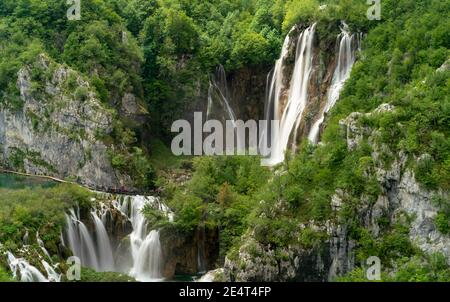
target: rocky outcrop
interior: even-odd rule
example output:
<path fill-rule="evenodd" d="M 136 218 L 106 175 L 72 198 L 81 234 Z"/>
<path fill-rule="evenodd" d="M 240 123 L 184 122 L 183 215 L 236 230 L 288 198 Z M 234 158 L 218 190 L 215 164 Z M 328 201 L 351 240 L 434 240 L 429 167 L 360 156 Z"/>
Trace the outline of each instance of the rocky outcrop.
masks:
<path fill-rule="evenodd" d="M 408 156 L 402 152 L 394 156 L 395 160 L 388 169 L 382 165 L 381 154 L 393 155 L 388 146 L 376 144 L 376 139 L 378 135 L 378 131 L 362 124 L 359 119 L 364 116 L 369 118 L 371 115 L 392 112 L 396 109 L 388 104 L 382 104 L 373 112 L 366 114 L 354 113 L 345 120 L 341 121 L 341 125 L 345 127 L 348 148 L 352 150 L 358 146 L 365 136 L 373 149 L 372 158 L 376 166 L 375 174 L 381 188 L 382 192 L 374 206 L 361 213 L 366 219 L 366 227 L 370 229 L 374 236 L 378 235 L 380 226 L 375 222 L 385 214 L 392 224 L 397 221 L 405 214 L 411 218 L 409 237 L 411 241 L 426 253 L 441 253 L 450 258 L 450 236 L 439 233 L 434 222 L 439 210 L 432 202 L 433 197 L 440 196 L 449 199 L 448 192 L 429 191 L 422 187 L 415 178 L 414 172 L 407 167 Z M 428 156 L 425 154 L 419 158 L 413 159 L 419 161 Z"/>
<path fill-rule="evenodd" d="M 88 82 L 76 72 L 65 66 L 54 63 L 44 55 L 40 55 L 35 63 L 24 67 L 18 72 L 17 87 L 20 93 L 21 109 L 9 108 L 4 104 L 0 109 L 0 159 L 3 166 L 7 168 L 32 174 L 53 176 L 58 178 L 75 180 L 91 188 L 103 188 L 110 189 L 128 186 L 131 182 L 129 177 L 120 174 L 112 168 L 108 154 L 108 146 L 100 139 L 112 132 L 112 112 L 104 107 L 96 97 Z"/>
<path fill-rule="evenodd" d="M 227 281 L 246 282 L 256 282 L 260 281 L 271 282 L 291 282 L 295 281 L 302 282 L 322 282 L 327 280 L 328 276 L 328 269 L 331 265 L 328 257 L 325 256 L 329 254 L 328 246 L 324 245 L 313 249 L 308 249 L 297 246 L 290 246 L 286 248 L 277 249 L 260 244 L 250 236 L 244 239 L 246 243 L 240 248 L 238 258 L 232 260 L 227 258 L 224 265 L 224 275 Z"/>
<path fill-rule="evenodd" d="M 369 127 L 362 125 L 362 118 L 364 117 L 369 118 L 375 115 L 391 112 L 395 109 L 392 105 L 388 104 L 382 104 L 376 109 L 372 112 L 368 113 L 361 113 L 357 112 L 350 114 L 347 118 L 340 121 L 340 125 L 346 137 L 348 149 L 351 151 L 355 150 L 360 144 L 364 138 L 368 138 L 372 140 L 375 138 L 375 134 L 374 130 Z M 372 143 L 372 146 L 379 149 L 376 144 Z M 375 159 L 378 159 L 378 155 L 374 153 Z"/>

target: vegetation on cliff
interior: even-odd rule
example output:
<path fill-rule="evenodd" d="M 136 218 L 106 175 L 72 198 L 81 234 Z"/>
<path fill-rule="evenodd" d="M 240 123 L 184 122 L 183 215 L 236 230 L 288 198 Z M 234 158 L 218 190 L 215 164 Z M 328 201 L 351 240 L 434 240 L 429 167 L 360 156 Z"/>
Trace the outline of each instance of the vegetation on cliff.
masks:
<path fill-rule="evenodd" d="M 87 80 L 104 107 L 113 111 L 112 133 L 97 135 L 110 149 L 109 156 L 113 168 L 132 177 L 136 187 L 145 191 L 157 187 L 175 214 L 173 224 L 150 208 L 144 211 L 153 227 L 172 226 L 183 232 L 192 232 L 199 228 L 220 229 L 220 258 L 217 264 L 221 267 L 225 256 L 236 262 L 246 236 L 251 236 L 257 244 L 274 250 L 275 262 L 286 258 L 285 250 L 293 245 L 311 251 L 330 239 L 325 230 L 330 223 L 348 226 L 348 237 L 355 242 L 356 269 L 340 281 L 364 280 L 364 262 L 369 256 L 378 255 L 384 264 L 383 279 L 387 281 L 450 281 L 448 259 L 438 254 L 429 255 L 420 250 L 410 237 L 411 224 L 415 218 L 405 214 L 395 221 L 384 212 L 375 223 L 381 228 L 376 236 L 364 223 L 361 210 L 374 206 L 386 189 L 377 172 L 390 170 L 402 158 L 406 159 L 401 172 L 412 171 L 423 192 L 433 192 L 433 205 L 439 210 L 433 224 L 441 236 L 450 234 L 450 137 L 449 27 L 450 3 L 437 0 L 383 0 L 381 21 L 367 20 L 365 1 L 337 0 L 252 0 L 248 1 L 216 0 L 129 0 L 83 0 L 81 22 L 67 21 L 65 0 L 2 0 L 0 4 L 0 107 L 15 112 L 24 108 L 17 85 L 17 72 L 26 65 L 32 67 L 33 91 L 42 92 L 46 74 L 33 67 L 39 54 L 44 53 L 58 64 L 65 64 Z M 211 157 L 175 160 L 161 142 L 170 140 L 170 125 L 204 96 L 209 75 L 219 63 L 231 72 L 244 68 L 270 68 L 279 54 L 283 39 L 292 26 L 318 22 L 318 33 L 326 39 L 335 39 L 341 20 L 345 20 L 353 31 L 365 32 L 362 50 L 337 105 L 327 116 L 321 144 L 315 147 L 304 141 L 295 155 L 289 153 L 284 164 L 272 170 L 261 167 L 258 158 L 240 157 Z M 27 230 L 30 234 L 41 233 L 47 249 L 54 253 L 67 208 L 90 201 L 90 193 L 72 186 L 12 190 L 0 188 L 0 240 L 6 248 L 16 250 Z M 361 116 L 356 125 L 366 132 L 355 148 L 349 148 L 346 124 L 340 122 L 354 112 L 372 113 L 382 104 L 390 104 L 395 109 Z M 142 124 L 124 113 L 123 102 L 130 94 L 134 96 L 138 109 L 135 116 L 151 116 Z M 76 85 L 68 88 L 77 100 L 83 100 L 89 91 Z M 23 151 L 10 159 L 20 170 L 24 155 Z M 109 279 L 87 271 L 89 280 Z M 186 174 L 181 184 L 170 173 Z M 149 124 L 152 135 L 155 148 L 147 141 Z M 31 115 L 35 128 L 39 130 L 41 121 Z M 9 278 L 0 265 L 0 280 Z M 164 171 L 156 178 L 153 166 Z M 331 202 L 339 196 L 339 207 Z"/>

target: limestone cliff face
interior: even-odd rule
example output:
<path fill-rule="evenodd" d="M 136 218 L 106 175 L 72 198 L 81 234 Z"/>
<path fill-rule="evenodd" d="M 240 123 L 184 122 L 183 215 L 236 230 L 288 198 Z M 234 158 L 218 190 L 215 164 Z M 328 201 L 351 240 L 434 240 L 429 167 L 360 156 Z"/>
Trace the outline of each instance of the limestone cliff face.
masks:
<path fill-rule="evenodd" d="M 411 241 L 426 253 L 441 253 L 448 257 L 450 256 L 450 236 L 439 233 L 434 222 L 439 210 L 432 202 L 433 197 L 440 196 L 449 199 L 448 192 L 427 190 L 417 182 L 413 171 L 408 168 L 407 163 L 408 157 L 402 152 L 393 155 L 395 159 L 390 168 L 383 167 L 381 158 L 382 154 L 391 153 L 388 146 L 376 143 L 379 132 L 375 129 L 363 126 L 358 121 L 361 117 L 395 111 L 394 107 L 388 104 L 383 104 L 373 112 L 368 114 L 354 113 L 340 123 L 346 134 L 348 147 L 351 151 L 360 143 L 363 137 L 367 137 L 369 143 L 373 149 L 372 158 L 376 166 L 376 177 L 382 189 L 377 201 L 374 205 L 361 210 L 361 215 L 364 219 L 365 226 L 372 231 L 374 236 L 378 236 L 380 232 L 379 218 L 384 215 L 388 217 L 391 224 L 401 220 L 406 215 L 411 218 L 409 237 Z M 425 154 L 419 158 L 413 159 L 420 161 L 429 155 Z"/>
<path fill-rule="evenodd" d="M 9 108 L 3 105 L 0 108 L 0 159 L 3 166 L 7 168 L 32 174 L 42 174 L 54 176 L 63 179 L 70 178 L 92 188 L 117 188 L 130 182 L 129 178 L 120 174 L 112 168 L 108 154 L 108 146 L 101 140 L 102 136 L 112 132 L 112 112 L 104 107 L 96 97 L 88 82 L 82 78 L 79 74 L 65 66 L 54 63 L 44 55 L 40 55 L 35 63 L 24 67 L 18 72 L 17 85 L 22 105 L 19 110 Z"/>
<path fill-rule="evenodd" d="M 382 114 L 396 109 L 385 103 L 370 114 L 354 113 L 347 118 L 341 121 L 342 134 L 347 138 L 347 146 L 350 151 L 355 149 L 365 138 L 373 149 L 372 158 L 376 165 L 374 173 L 382 191 L 375 202 L 371 201 L 365 196 L 360 196 L 361 205 L 358 210 L 357 218 L 360 225 L 369 231 L 375 239 L 381 237 L 383 227 L 381 218 L 387 219 L 389 224 L 402 223 L 409 219 L 409 239 L 417 247 L 427 254 L 441 253 L 450 258 L 450 236 L 442 234 L 437 230 L 434 222 L 439 210 L 432 202 L 432 198 L 438 194 L 448 199 L 448 192 L 435 192 L 424 190 L 416 180 L 413 172 L 408 168 L 406 155 L 401 152 L 395 156 L 395 160 L 391 166 L 387 168 L 382 163 L 380 156 L 389 152 L 389 147 L 376 144 L 377 130 L 362 126 L 359 119 L 375 114 Z M 252 236 L 252 229 L 245 236 L 245 243 L 240 248 L 238 257 L 226 260 L 224 268 L 224 274 L 227 280 L 236 281 L 330 281 L 351 271 L 355 268 L 355 251 L 358 245 L 350 236 L 348 226 L 336 219 L 327 222 L 325 226 L 317 227 L 312 220 L 309 227 L 327 234 L 327 238 L 318 246 L 312 247 L 292 246 L 276 249 L 270 246 L 266 246 L 256 241 Z M 331 201 L 334 217 L 338 217 L 348 196 L 344 190 L 337 190 Z M 301 225 L 297 227 L 299 233 L 306 227 Z"/>

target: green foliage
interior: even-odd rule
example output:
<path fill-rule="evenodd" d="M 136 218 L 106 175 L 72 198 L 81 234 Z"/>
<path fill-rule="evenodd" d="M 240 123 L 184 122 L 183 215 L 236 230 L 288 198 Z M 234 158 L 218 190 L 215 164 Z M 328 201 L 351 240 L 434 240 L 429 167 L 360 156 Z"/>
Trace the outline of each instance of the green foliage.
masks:
<path fill-rule="evenodd" d="M 246 32 L 240 36 L 237 40 L 235 45 L 232 51 L 230 59 L 233 63 L 235 67 L 241 67 L 245 65 L 253 66 L 257 66 L 269 61 L 270 61 L 269 44 L 265 37 L 258 33 L 252 32 Z"/>
<path fill-rule="evenodd" d="M 155 170 L 172 169 L 181 169 L 184 163 L 188 162 L 189 158 L 184 156 L 174 156 L 170 149 L 164 142 L 159 139 L 154 138 L 150 142 L 150 150 L 151 152 L 150 161 Z"/>
<path fill-rule="evenodd" d="M 293 26 L 299 23 L 299 22 L 308 23 L 314 20 L 316 16 L 314 16 L 318 13 L 319 1 L 315 0 L 292 0 L 287 2 L 286 9 L 286 15 L 283 23 L 283 27 L 284 31 L 288 31 Z"/>
<path fill-rule="evenodd" d="M 10 273 L 5 270 L 1 265 L 0 268 L 0 283 L 3 282 L 14 282 L 14 280 L 10 274 Z"/>
<path fill-rule="evenodd" d="M 173 199 L 181 198 L 174 209 L 176 214 L 175 225 L 180 229 L 187 232 L 191 232 L 197 228 L 202 223 L 203 219 L 203 214 L 205 210 L 205 206 L 201 199 L 191 195 L 186 196 L 181 194 L 175 194 Z"/>
<path fill-rule="evenodd" d="M 442 196 L 436 195 L 432 198 L 432 200 L 433 204 L 440 210 L 435 218 L 435 224 L 439 232 L 440 232 L 445 235 L 446 235 L 450 234 L 450 201 L 446 198 Z"/>
<path fill-rule="evenodd" d="M 447 259 L 441 254 L 431 254 L 433 255 L 423 257 L 417 256 L 410 258 L 402 258 L 397 261 L 395 265 L 397 270 L 394 272 L 387 270 L 382 266 L 381 282 L 450 282 L 450 269 L 447 263 Z M 359 267 L 346 275 L 337 279 L 338 282 L 368 282 L 366 275 L 366 269 L 363 267 Z"/>
<path fill-rule="evenodd" d="M 367 229 L 360 227 L 351 230 L 351 237 L 357 242 L 356 253 L 356 260 L 363 263 L 371 256 L 378 256 L 385 267 L 393 267 L 396 261 L 405 257 L 411 257 L 421 253 L 419 251 L 416 247 L 414 247 L 409 238 L 409 227 L 404 225 L 397 224 L 390 227 L 389 229 L 384 231 L 380 236 L 374 237 Z"/>
<path fill-rule="evenodd" d="M 89 92 L 87 87 L 86 87 L 80 86 L 82 87 L 78 87 L 75 91 L 75 99 L 82 102 L 86 101 L 89 95 Z"/>
<path fill-rule="evenodd" d="M 112 166 L 116 169 L 126 174 L 131 176 L 133 180 L 136 187 L 146 191 L 152 190 L 154 187 L 154 183 L 156 176 L 155 172 L 148 158 L 142 149 L 136 147 L 132 147 L 130 152 L 128 149 L 123 149 L 119 151 L 110 151 L 109 153 Z"/>
<path fill-rule="evenodd" d="M 68 35 L 61 58 L 67 63 L 83 73 L 91 74 L 95 73 L 100 78 L 95 82 L 99 88 L 101 95 L 108 91 L 107 97 L 110 99 L 121 97 L 127 92 L 134 93 L 138 98 L 142 98 L 141 78 L 139 72 L 142 59 L 142 54 L 136 40 L 131 34 L 124 30 L 123 25 L 117 24 L 111 25 L 106 21 L 94 21 L 84 26 L 80 26 Z"/>
<path fill-rule="evenodd" d="M 89 207 L 91 202 L 92 193 L 87 190 L 77 186 L 69 185 L 59 185 L 54 187 L 48 188 L 37 187 L 20 189 L 12 189 L 0 188 L 0 241 L 4 244 L 5 248 L 13 251 L 18 248 L 27 230 L 31 234 L 40 233 L 47 248 L 51 254 L 58 254 L 56 247 L 60 237 L 60 232 L 65 223 L 64 213 L 69 209 L 77 205 L 83 208 Z"/>
<path fill-rule="evenodd" d="M 447 263 L 447 259 L 441 254 L 433 254 L 422 259 L 418 257 L 410 258 L 405 258 L 400 262 L 398 270 L 393 278 L 388 281 L 403 282 L 450 282 L 450 269 Z"/>
<path fill-rule="evenodd" d="M 173 192 L 167 196 L 169 206 L 175 211 L 175 218 L 174 225 L 184 231 L 191 231 L 199 227 L 219 228 L 220 234 L 220 253 L 223 258 L 233 245 L 237 242 L 248 226 L 247 216 L 256 206 L 256 199 L 252 197 L 265 185 L 270 174 L 269 170 L 260 166 L 260 159 L 251 157 L 221 157 L 206 157 L 194 159 L 194 173 L 192 179 L 183 187 L 173 187 Z"/>
<path fill-rule="evenodd" d="M 443 234 L 450 234 L 450 215 L 447 213 L 442 211 L 440 212 L 439 212 L 435 219 L 435 223 L 438 230 Z"/>
<path fill-rule="evenodd" d="M 114 145 L 108 152 L 112 167 L 125 174 L 131 176 L 134 182 L 134 185 L 141 190 L 148 191 L 153 189 L 156 176 L 154 169 L 145 150 L 137 146 L 137 140 L 135 132 L 130 129 L 125 127 L 121 121 L 115 121 L 112 136 L 99 136 L 105 143 L 110 144 L 110 140 L 120 142 L 120 145 Z"/>
<path fill-rule="evenodd" d="M 78 282 L 91 282 L 95 283 L 100 282 L 135 282 L 137 281 L 133 278 L 127 275 L 119 273 L 111 272 L 97 272 L 93 270 L 88 268 L 82 267 L 80 276 L 82 280 Z"/>
<path fill-rule="evenodd" d="M 167 216 L 159 209 L 151 205 L 146 205 L 143 210 L 143 214 L 144 214 L 147 221 L 147 227 L 150 229 L 158 229 L 164 226 L 165 225 L 169 224 L 169 220 Z"/>
<path fill-rule="evenodd" d="M 366 274 L 366 270 L 362 267 L 358 267 L 349 273 L 344 276 L 338 278 L 334 281 L 341 282 L 368 282 Z"/>
<path fill-rule="evenodd" d="M 317 248 L 318 247 L 327 239 L 328 239 L 328 235 L 324 232 L 315 231 L 310 228 L 305 228 L 307 229 L 302 230 L 300 235 L 299 242 L 300 243 L 302 247 L 309 249 Z"/>

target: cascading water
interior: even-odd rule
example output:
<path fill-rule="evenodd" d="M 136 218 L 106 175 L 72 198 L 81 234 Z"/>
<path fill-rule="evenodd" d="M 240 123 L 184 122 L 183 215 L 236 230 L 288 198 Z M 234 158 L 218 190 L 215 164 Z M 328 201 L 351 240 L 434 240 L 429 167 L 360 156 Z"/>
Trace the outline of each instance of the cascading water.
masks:
<path fill-rule="evenodd" d="M 162 255 L 159 237 L 159 232 L 154 230 L 148 233 L 147 228 L 147 223 L 142 211 L 146 204 L 157 202 L 156 198 L 150 197 L 136 196 L 131 203 L 130 220 L 133 227 L 133 231 L 130 235 L 131 247 L 131 254 L 133 258 L 133 265 L 130 274 L 139 281 L 157 281 L 162 279 L 161 266 Z M 160 210 L 167 210 L 162 204 L 159 204 Z"/>
<path fill-rule="evenodd" d="M 132 244 L 133 248 L 134 262 L 131 274 L 136 280 L 145 282 L 162 280 L 161 267 L 161 262 L 162 254 L 158 231 L 153 230 L 142 240 L 141 238 L 137 239 L 137 238 L 132 239 L 133 243 Z"/>
<path fill-rule="evenodd" d="M 100 266 L 98 261 L 96 249 L 93 238 L 91 236 L 86 226 L 80 219 L 79 213 L 75 213 L 75 212 L 72 208 L 69 212 L 69 215 L 66 214 L 67 228 L 67 237 L 69 245 L 73 252 L 75 256 L 79 257 L 82 265 L 100 271 L 102 270 Z"/>
<path fill-rule="evenodd" d="M 285 89 L 283 76 L 285 60 L 289 50 L 290 40 L 290 34 L 286 37 L 281 54 L 280 58 L 277 62 L 270 81 L 266 103 L 266 120 L 270 121 L 273 120 L 279 121 L 279 132 L 272 140 L 271 153 L 270 157 L 267 161 L 267 165 L 275 165 L 284 161 L 284 153 L 291 146 L 295 151 L 297 133 L 308 98 L 308 86 L 312 69 L 313 51 L 313 46 L 316 24 L 314 24 L 302 32 L 297 43 L 295 65 L 289 89 L 289 95 L 286 102 L 286 96 L 282 93 Z M 272 131 L 266 131 L 267 135 Z"/>
<path fill-rule="evenodd" d="M 321 112 L 319 118 L 313 125 L 308 136 L 309 141 L 314 144 L 318 143 L 320 128 L 324 120 L 325 116 L 334 106 L 339 98 L 342 89 L 346 81 L 349 77 L 353 66 L 356 60 L 356 52 L 359 48 L 360 44 L 360 34 L 350 34 L 347 26 L 344 22 L 341 34 L 337 37 L 337 64 L 334 73 L 331 85 L 328 92 L 326 105 Z"/>
<path fill-rule="evenodd" d="M 49 253 L 46 248 L 45 249 L 44 242 L 40 239 L 39 234 L 39 232 L 37 232 L 36 235 L 36 240 L 40 248 L 43 252 L 48 258 L 49 259 L 51 260 L 51 257 Z"/>
<path fill-rule="evenodd" d="M 7 253 L 7 258 L 8 264 L 12 272 L 14 278 L 18 278 L 20 275 L 20 282 L 59 282 L 61 278 L 61 275 L 57 274 L 52 266 L 43 259 L 41 262 L 45 269 L 47 273 L 48 277 L 46 277 L 35 267 L 31 265 L 24 259 L 20 258 L 16 258 L 12 253 L 8 251 Z"/>
<path fill-rule="evenodd" d="M 111 202 L 112 207 L 130 221 L 132 228 L 126 258 L 133 260 L 128 266 L 122 267 L 116 263 L 115 258 L 118 248 L 113 246 L 106 230 L 107 218 L 111 213 L 111 209 L 103 204 L 100 204 L 100 212 L 96 209 L 91 211 L 91 219 L 93 224 L 95 237 L 89 234 L 88 227 L 81 221 L 79 213 L 72 209 L 66 217 L 67 222 L 66 239 L 62 241 L 67 243 L 69 248 L 73 251 L 74 255 L 80 258 L 82 265 L 92 268 L 98 271 L 113 271 L 126 273 L 140 281 L 146 282 L 162 280 L 162 252 L 159 237 L 159 231 L 153 230 L 148 230 L 147 222 L 142 211 L 145 206 L 149 205 L 167 215 L 169 221 L 173 221 L 173 215 L 168 208 L 156 198 L 143 196 L 124 196 L 126 197 L 116 199 Z"/>
<path fill-rule="evenodd" d="M 230 98 L 226 76 L 225 70 L 221 64 L 217 69 L 215 75 L 211 77 L 210 82 L 208 93 L 208 97 L 207 120 L 214 119 L 224 121 L 229 120 L 233 122 L 233 126 L 235 126 L 236 116 L 230 104 Z"/>
<path fill-rule="evenodd" d="M 10 252 L 7 252 L 8 264 L 13 274 L 13 277 L 16 278 L 20 275 L 21 282 L 48 282 L 48 279 L 36 268 L 28 263 L 25 259 L 17 258 Z"/>
<path fill-rule="evenodd" d="M 285 38 L 281 52 L 280 58 L 276 62 L 274 69 L 270 72 L 267 78 L 266 94 L 265 111 L 265 120 L 268 121 L 276 120 L 276 116 L 279 111 L 279 101 L 281 97 L 281 93 L 284 88 L 283 80 L 284 82 L 283 72 L 284 62 L 288 53 L 290 41 L 290 34 L 297 28 L 294 26 Z M 272 141 L 271 140 L 272 132 L 272 126 L 269 122 L 266 129 L 261 129 L 262 133 L 262 137 L 268 142 Z M 260 145 L 260 149 L 262 154 L 269 154 L 269 148 L 272 146 L 266 146 L 261 139 Z"/>
<path fill-rule="evenodd" d="M 96 242 L 97 244 L 96 248 L 98 256 L 99 264 L 99 270 L 104 271 L 113 271 L 115 267 L 114 262 L 111 244 L 104 223 L 97 215 L 96 211 L 92 211 L 91 213 L 95 227 L 95 231 L 97 238 Z"/>
<path fill-rule="evenodd" d="M 47 274 L 48 278 L 47 280 L 50 282 L 60 282 L 61 280 L 61 274 L 58 274 L 55 270 L 50 264 L 45 261 L 43 261 L 41 262 L 45 269 Z"/>

